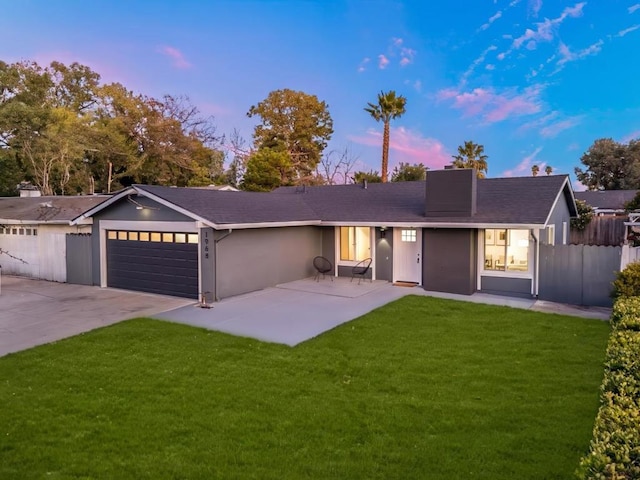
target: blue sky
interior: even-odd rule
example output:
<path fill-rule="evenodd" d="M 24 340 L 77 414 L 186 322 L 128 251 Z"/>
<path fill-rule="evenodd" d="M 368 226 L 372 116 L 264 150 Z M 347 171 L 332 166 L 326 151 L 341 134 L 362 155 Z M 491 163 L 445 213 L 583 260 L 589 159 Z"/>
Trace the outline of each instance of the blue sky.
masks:
<path fill-rule="evenodd" d="M 316 95 L 328 103 L 335 130 L 329 149 L 349 147 L 359 157 L 357 169 L 379 169 L 382 128 L 362 109 L 382 91 L 393 90 L 407 98 L 407 113 L 392 123 L 390 168 L 400 162 L 423 163 L 432 169 L 443 167 L 466 139 L 485 145 L 491 177 L 530 175 L 531 165 L 552 166 L 555 173 L 571 173 L 595 138 L 609 137 L 622 141 L 640 137 L 640 0 L 606 0 L 574 1 L 549 0 L 349 1 L 108 1 L 3 1 L 0 20 L 0 59 L 5 61 L 34 60 L 43 65 L 53 60 L 85 63 L 101 74 L 104 82 L 117 81 L 139 93 L 150 95 L 187 94 L 203 113 L 214 115 L 219 133 L 229 134 L 235 127 L 249 141 L 256 120 L 245 117 L 248 109 L 276 89 L 289 88 Z"/>

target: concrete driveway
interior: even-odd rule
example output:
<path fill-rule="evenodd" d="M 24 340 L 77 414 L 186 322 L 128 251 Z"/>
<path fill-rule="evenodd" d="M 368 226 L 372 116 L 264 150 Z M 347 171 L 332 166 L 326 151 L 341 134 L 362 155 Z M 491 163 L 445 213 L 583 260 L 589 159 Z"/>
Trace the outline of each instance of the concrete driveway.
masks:
<path fill-rule="evenodd" d="M 0 356 L 59 340 L 127 319 L 142 316 L 150 316 L 163 311 L 194 304 L 194 300 L 96 287 L 74 285 L 9 276 L 2 276 L 0 295 Z"/>

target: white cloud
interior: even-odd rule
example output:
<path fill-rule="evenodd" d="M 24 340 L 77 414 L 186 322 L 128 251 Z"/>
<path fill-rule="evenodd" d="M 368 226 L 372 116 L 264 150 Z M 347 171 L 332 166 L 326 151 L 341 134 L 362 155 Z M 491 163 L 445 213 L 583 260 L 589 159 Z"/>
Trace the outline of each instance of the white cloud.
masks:
<path fill-rule="evenodd" d="M 502 17 L 502 11 L 498 11 L 498 12 L 488 19 L 489 20 L 478 29 L 483 31 L 487 29 L 491 26 L 491 24 L 497 20 Z"/>
<path fill-rule="evenodd" d="M 405 66 L 413 62 L 414 56 L 416 55 L 416 51 L 414 49 L 403 47 L 400 52 L 401 57 L 400 64 L 401 66 Z"/>
<path fill-rule="evenodd" d="M 390 62 L 388 58 L 383 54 L 379 54 L 381 55 L 378 55 L 378 68 L 381 69 L 385 69 L 388 65 Z"/>
<path fill-rule="evenodd" d="M 357 72 L 364 72 L 366 69 L 366 65 L 370 62 L 370 58 L 366 57 L 360 62 L 360 63 L 357 70 L 359 71 Z"/>
<path fill-rule="evenodd" d="M 629 7 L 628 6 L 628 10 L 629 14 L 631 14 L 640 9 L 640 3 L 636 4 L 635 4 Z"/>
<path fill-rule="evenodd" d="M 568 18 L 576 18 L 581 16 L 586 2 L 580 2 L 571 7 L 566 7 L 559 16 L 553 19 L 544 18 L 546 19 L 542 22 L 535 23 L 535 29 L 527 28 L 522 35 L 514 39 L 510 48 L 506 51 L 498 55 L 498 59 L 502 60 L 514 50 L 519 50 L 524 44 L 530 50 L 534 50 L 542 42 L 549 42 L 553 40 L 557 30 L 562 23 Z"/>
<path fill-rule="evenodd" d="M 554 73 L 556 73 L 567 63 L 579 60 L 588 56 L 594 55 L 600 52 L 604 43 L 602 39 L 582 50 L 573 53 L 566 44 L 560 42 L 558 53 L 560 57 L 556 64 L 558 67 Z"/>
<path fill-rule="evenodd" d="M 503 177 L 526 176 L 531 174 L 531 169 L 538 154 L 542 151 L 543 147 L 537 147 L 532 153 L 526 156 L 512 169 L 505 170 L 502 174 Z M 546 163 L 541 163 L 537 163 L 541 170 L 543 170 Z"/>
<path fill-rule="evenodd" d="M 542 6 L 542 0 L 529 0 L 529 3 L 528 8 L 530 13 L 533 17 L 537 17 Z"/>
<path fill-rule="evenodd" d="M 474 71 L 476 67 L 485 61 L 487 55 L 492 51 L 497 50 L 497 46 L 491 45 L 480 54 L 480 56 L 475 59 L 468 68 L 463 74 L 461 80 L 461 84 L 465 84 L 468 78 Z"/>
<path fill-rule="evenodd" d="M 629 33 L 630 33 L 636 30 L 640 29 L 640 25 L 634 25 L 630 27 L 622 30 L 618 32 L 615 36 L 618 37 L 622 37 Z"/>

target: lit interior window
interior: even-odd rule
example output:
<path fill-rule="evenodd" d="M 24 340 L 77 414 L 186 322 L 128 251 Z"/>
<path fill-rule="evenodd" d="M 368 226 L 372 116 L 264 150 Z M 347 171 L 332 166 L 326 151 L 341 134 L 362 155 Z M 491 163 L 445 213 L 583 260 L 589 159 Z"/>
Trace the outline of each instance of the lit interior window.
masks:
<path fill-rule="evenodd" d="M 150 234 L 150 238 L 152 242 L 161 242 L 162 238 L 161 234 L 157 232 L 153 232 Z"/>
<path fill-rule="evenodd" d="M 182 233 L 176 233 L 175 236 L 175 242 L 178 243 L 186 243 L 186 234 Z"/>
<path fill-rule="evenodd" d="M 126 231 L 119 231 L 118 234 L 118 240 L 127 240 L 128 236 Z"/>
<path fill-rule="evenodd" d="M 360 261 L 370 257 L 370 227 L 340 227 L 340 259 L 350 261 Z"/>
<path fill-rule="evenodd" d="M 150 236 L 149 232 L 139 232 L 139 241 L 148 241 L 150 240 Z"/>
<path fill-rule="evenodd" d="M 129 240 L 136 241 L 138 240 L 138 232 L 129 232 Z"/>
<path fill-rule="evenodd" d="M 406 242 L 415 242 L 417 241 L 417 237 L 416 230 L 410 229 L 412 230 L 401 230 L 401 241 Z"/>
<path fill-rule="evenodd" d="M 529 268 L 528 262 L 529 252 L 529 230 L 489 229 L 485 230 L 484 243 L 484 270 L 495 271 L 504 271 L 527 272 Z"/>
<path fill-rule="evenodd" d="M 195 244 L 199 243 L 198 242 L 198 234 L 188 234 L 188 243 Z"/>
<path fill-rule="evenodd" d="M 163 233 L 162 236 L 162 241 L 165 243 L 173 243 L 173 234 L 171 233 Z"/>
<path fill-rule="evenodd" d="M 113 240 L 117 239 L 117 232 L 115 231 L 108 231 L 108 239 Z"/>

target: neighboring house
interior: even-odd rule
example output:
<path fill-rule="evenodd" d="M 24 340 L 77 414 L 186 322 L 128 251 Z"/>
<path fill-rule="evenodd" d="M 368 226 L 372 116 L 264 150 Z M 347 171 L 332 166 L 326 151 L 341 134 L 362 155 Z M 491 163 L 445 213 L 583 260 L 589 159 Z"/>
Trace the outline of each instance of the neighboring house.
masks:
<path fill-rule="evenodd" d="M 107 198 L 106 196 L 53 196 L 49 197 L 35 196 L 26 196 L 20 197 L 0 197 L 0 248 L 9 254 L 0 254 L 0 265 L 4 274 L 12 274 L 53 281 L 66 282 L 67 278 L 66 257 L 67 259 L 66 238 L 67 233 L 91 232 L 91 219 L 71 226 L 70 221 L 86 210 L 95 206 Z M 26 190 L 30 192 L 36 192 L 36 190 Z"/>
<path fill-rule="evenodd" d="M 567 176 L 478 179 L 472 169 L 429 171 L 426 182 L 405 182 L 378 184 L 280 188 L 271 193 L 231 192 L 203 189 L 135 185 L 122 191 L 74 219 L 73 226 L 93 218 L 93 284 L 212 300 L 216 300 L 313 275 L 312 259 L 319 254 L 331 260 L 336 267 L 333 275 L 350 276 L 352 267 L 362 258 L 373 258 L 371 277 L 378 280 L 413 282 L 428 290 L 467 294 L 479 291 L 520 296 L 535 296 L 538 292 L 539 244 L 566 244 L 570 217 L 577 215 L 573 193 Z"/>
<path fill-rule="evenodd" d="M 602 191 L 587 191 L 575 192 L 575 196 L 576 200 L 581 200 L 585 202 L 594 209 L 594 214 L 599 216 L 610 215 L 617 215 L 626 216 L 625 205 L 634 199 L 639 190 L 604 190 Z"/>

